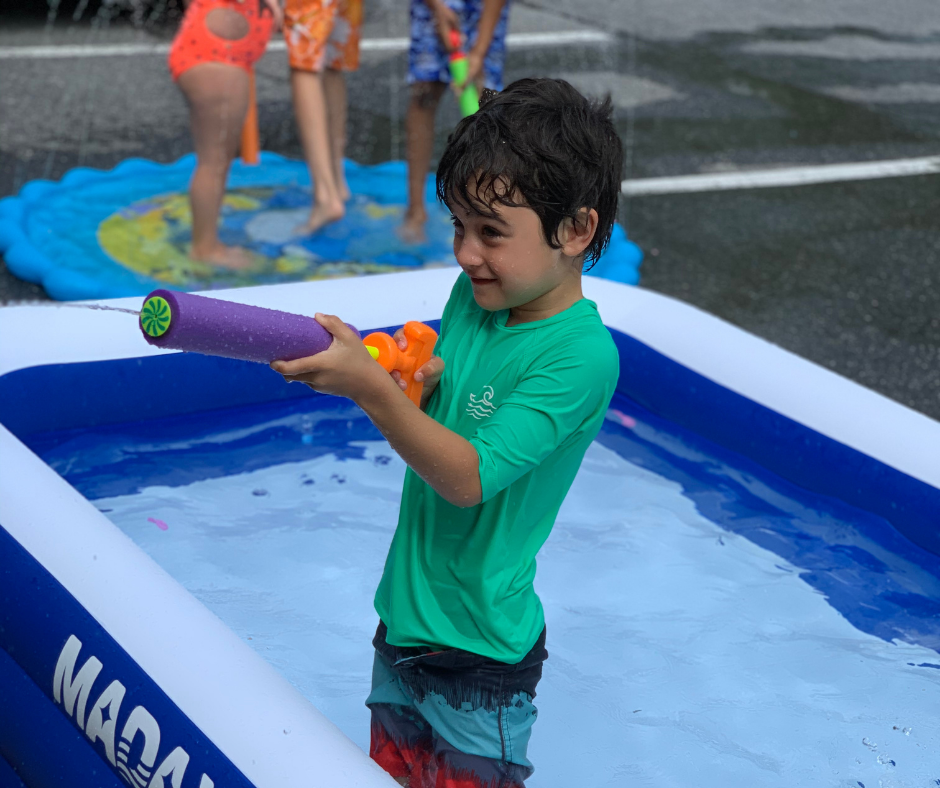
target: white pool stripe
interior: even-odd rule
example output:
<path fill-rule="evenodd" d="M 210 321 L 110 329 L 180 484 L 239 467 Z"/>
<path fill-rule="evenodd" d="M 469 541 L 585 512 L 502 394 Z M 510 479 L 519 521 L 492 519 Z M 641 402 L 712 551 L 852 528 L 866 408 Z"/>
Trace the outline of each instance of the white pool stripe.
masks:
<path fill-rule="evenodd" d="M 169 50 L 169 42 L 156 43 L 104 44 L 17 46 L 0 47 L 0 59 L 38 59 L 104 57 L 148 55 L 165 55 Z M 507 46 L 514 48 L 607 43 L 614 39 L 611 35 L 600 31 L 586 30 L 518 33 L 507 35 Z M 361 40 L 360 46 L 361 52 L 400 52 L 408 50 L 409 38 L 374 38 Z M 284 40 L 276 39 L 269 44 L 268 51 L 284 51 L 286 47 Z"/>
<path fill-rule="evenodd" d="M 940 156 L 828 165 L 805 166 L 736 172 L 708 173 L 694 175 L 628 180 L 623 181 L 621 188 L 622 195 L 632 196 L 791 186 L 933 174 L 940 174 Z"/>

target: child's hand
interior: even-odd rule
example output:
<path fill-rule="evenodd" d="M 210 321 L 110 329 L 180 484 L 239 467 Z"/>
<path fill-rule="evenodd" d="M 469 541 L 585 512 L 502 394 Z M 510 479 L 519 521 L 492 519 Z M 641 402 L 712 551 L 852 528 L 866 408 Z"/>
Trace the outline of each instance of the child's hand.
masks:
<path fill-rule="evenodd" d="M 451 87 L 456 96 L 460 96 L 467 85 L 475 84 L 479 90 L 482 86 L 484 63 L 486 52 L 481 53 L 474 49 L 467 54 L 468 73 L 466 81 L 460 84 L 452 83 Z"/>
<path fill-rule="evenodd" d="M 439 36 L 444 45 L 446 51 L 449 52 L 453 50 L 451 39 L 451 31 L 456 31 L 460 37 L 462 45 L 464 40 L 461 30 L 459 15 L 447 6 L 443 0 L 425 0 L 433 14 L 436 28 Z"/>
<path fill-rule="evenodd" d="M 334 337 L 329 349 L 312 356 L 291 361 L 276 361 L 271 364 L 271 368 L 283 375 L 288 382 L 296 381 L 305 383 L 317 391 L 357 400 L 361 396 L 387 383 L 388 375 L 382 367 L 375 362 L 357 334 L 335 316 L 317 313 L 314 318 Z"/>
<path fill-rule="evenodd" d="M 283 28 L 283 11 L 280 4 L 281 0 L 263 0 L 264 4 L 270 9 L 273 16 L 276 30 L 279 31 Z"/>
<path fill-rule="evenodd" d="M 436 356 L 432 356 L 426 363 L 415 372 L 414 377 L 416 381 L 424 383 L 421 398 L 421 408 L 424 409 L 439 382 L 445 367 L 444 361 Z M 400 350 L 404 351 L 408 348 L 403 326 L 397 330 L 393 337 Z M 391 375 L 403 392 L 408 385 L 397 370 L 392 370 Z"/>

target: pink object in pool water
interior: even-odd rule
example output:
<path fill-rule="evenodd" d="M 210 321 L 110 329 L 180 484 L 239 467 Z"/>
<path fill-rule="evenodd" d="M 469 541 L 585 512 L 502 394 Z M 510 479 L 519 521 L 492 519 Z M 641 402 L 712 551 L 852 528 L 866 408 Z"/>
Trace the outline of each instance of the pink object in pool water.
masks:
<path fill-rule="evenodd" d="M 160 529 L 164 531 L 168 530 L 168 525 L 164 521 L 151 517 L 147 517 L 148 521 L 156 525 Z"/>
<path fill-rule="evenodd" d="M 629 429 L 633 429 L 636 425 L 636 421 L 634 418 L 615 409 L 612 409 L 608 412 L 623 426 Z"/>

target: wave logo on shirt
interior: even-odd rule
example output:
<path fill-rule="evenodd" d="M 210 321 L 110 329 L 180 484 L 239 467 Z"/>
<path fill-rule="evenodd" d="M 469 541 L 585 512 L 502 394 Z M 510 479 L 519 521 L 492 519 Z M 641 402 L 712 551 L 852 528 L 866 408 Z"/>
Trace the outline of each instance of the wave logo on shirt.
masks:
<path fill-rule="evenodd" d="M 466 412 L 478 420 L 492 416 L 496 412 L 496 408 L 492 403 L 492 399 L 494 395 L 494 389 L 488 385 L 484 387 L 482 395 L 479 397 L 471 394 L 467 405 Z"/>

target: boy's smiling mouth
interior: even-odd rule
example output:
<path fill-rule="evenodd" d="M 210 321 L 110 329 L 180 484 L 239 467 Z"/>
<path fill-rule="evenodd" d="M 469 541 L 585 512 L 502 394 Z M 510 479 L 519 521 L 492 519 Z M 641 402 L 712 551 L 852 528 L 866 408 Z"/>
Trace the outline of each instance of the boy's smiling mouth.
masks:
<path fill-rule="evenodd" d="M 462 266 L 461 266 L 473 285 L 486 285 L 495 283 L 499 281 L 498 277 L 494 276 L 486 276 L 479 273 L 474 273 Z M 478 266 L 477 271 L 481 270 Z"/>

